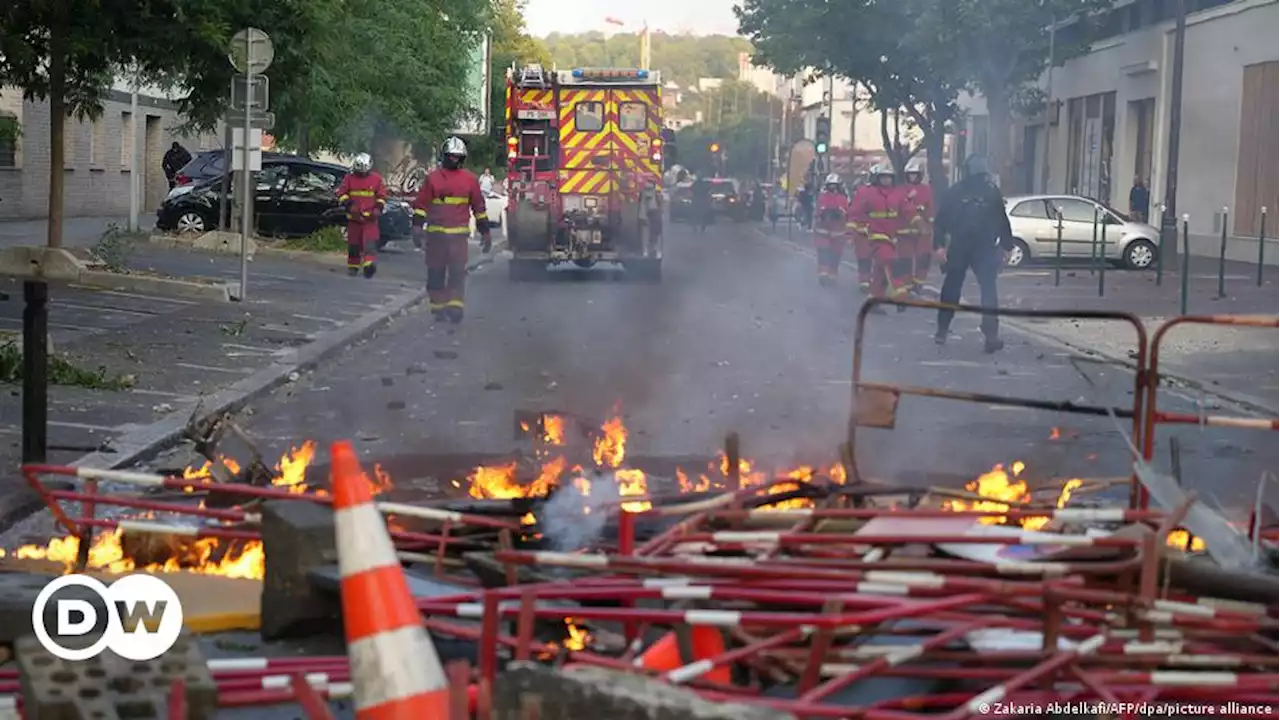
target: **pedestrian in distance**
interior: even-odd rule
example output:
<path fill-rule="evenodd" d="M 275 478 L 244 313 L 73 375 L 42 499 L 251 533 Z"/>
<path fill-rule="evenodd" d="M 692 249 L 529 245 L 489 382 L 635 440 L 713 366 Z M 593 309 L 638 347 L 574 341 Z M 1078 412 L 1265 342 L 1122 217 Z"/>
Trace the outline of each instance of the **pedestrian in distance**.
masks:
<path fill-rule="evenodd" d="M 1150 205 L 1150 193 L 1141 176 L 1135 178 L 1129 193 L 1129 219 L 1147 224 Z"/>
<path fill-rule="evenodd" d="M 192 155 L 176 140 L 162 158 L 162 168 L 171 190 L 175 187 L 177 173 L 192 160 Z"/>
<path fill-rule="evenodd" d="M 479 178 L 479 182 L 482 192 L 488 194 L 492 192 L 495 179 L 487 166 L 483 171 Z"/>
<path fill-rule="evenodd" d="M 337 191 L 339 203 L 345 207 L 347 216 L 348 274 L 354 277 L 362 272 L 366 278 L 372 278 L 376 272 L 376 254 L 380 239 L 379 221 L 386 204 L 386 189 L 382 177 L 372 167 L 371 157 L 366 153 L 359 153 L 352 162 L 351 172 L 344 177 Z"/>
<path fill-rule="evenodd" d="M 440 166 L 427 176 L 413 203 L 415 237 L 423 247 L 427 266 L 427 284 L 429 306 L 436 320 L 459 324 L 463 319 L 471 217 L 481 236 L 481 251 L 488 254 L 492 249 L 491 225 L 486 213 L 486 202 L 477 177 L 463 166 L 467 155 L 467 147 L 462 139 L 455 136 L 445 139 L 440 152 Z"/>
<path fill-rule="evenodd" d="M 704 178 L 699 177 L 693 183 L 691 189 L 691 201 L 694 218 L 694 224 L 697 232 L 704 233 L 711 220 L 712 211 L 711 204 L 711 190 L 710 183 Z"/>
<path fill-rule="evenodd" d="M 992 178 L 986 158 L 978 155 L 968 157 L 963 166 L 963 179 L 944 194 L 936 218 L 934 229 L 935 257 L 944 270 L 940 301 L 945 305 L 958 304 L 968 271 L 972 271 L 980 288 L 980 306 L 994 310 L 998 308 L 997 275 L 1015 244 L 1002 194 Z M 999 323 L 996 313 L 984 313 L 981 322 L 985 353 L 996 353 L 1005 346 L 999 335 Z M 938 313 L 935 342 L 939 347 L 946 343 L 954 313 L 954 309 L 942 308 Z"/>

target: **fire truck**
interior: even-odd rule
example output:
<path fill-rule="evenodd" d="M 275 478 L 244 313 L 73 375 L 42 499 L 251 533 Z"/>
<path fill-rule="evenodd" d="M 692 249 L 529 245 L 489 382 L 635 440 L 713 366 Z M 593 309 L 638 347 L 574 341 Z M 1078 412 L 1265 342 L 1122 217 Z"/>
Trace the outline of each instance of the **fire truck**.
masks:
<path fill-rule="evenodd" d="M 663 211 L 662 181 L 663 152 L 660 73 L 641 69 L 596 69 L 548 70 L 532 65 L 507 71 L 505 122 L 508 193 L 507 230 L 512 281 L 533 280 L 550 266 L 569 263 L 588 269 L 600 262 L 621 263 L 629 274 L 654 283 L 661 280 Z"/>

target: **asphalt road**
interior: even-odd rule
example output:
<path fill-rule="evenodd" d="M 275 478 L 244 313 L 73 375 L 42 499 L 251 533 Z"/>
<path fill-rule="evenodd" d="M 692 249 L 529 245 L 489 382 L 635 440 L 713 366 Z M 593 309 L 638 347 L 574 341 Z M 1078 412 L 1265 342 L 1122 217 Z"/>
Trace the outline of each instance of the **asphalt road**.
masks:
<path fill-rule="evenodd" d="M 834 290 L 817 286 L 812 254 L 759 234 L 752 226 L 727 224 L 698 237 L 679 225 L 670 232 L 664 282 L 658 286 L 628 282 L 609 272 L 554 271 L 544 283 L 512 283 L 503 258 L 471 275 L 466 323 L 453 334 L 424 312 L 411 313 L 327 366 L 256 404 L 245 423 L 272 453 L 304 440 L 353 439 L 371 463 L 439 453 L 498 452 L 513 450 L 513 413 L 519 410 L 562 411 L 603 418 L 619 407 L 630 433 L 629 449 L 634 455 L 669 456 L 714 454 L 730 430 L 742 435 L 743 454 L 769 466 L 832 462 L 846 431 L 850 402 L 853 329 L 859 298 L 848 275 Z M 856 452 L 861 472 L 872 477 L 904 483 L 963 483 L 1001 462 L 1024 461 L 1031 484 L 1052 478 L 1124 476 L 1130 471 L 1125 442 L 1110 419 L 907 396 L 899 407 L 895 430 L 860 430 Z M 872 318 L 866 338 L 865 375 L 867 379 L 1052 400 L 1133 406 L 1131 371 L 1093 364 L 1080 371 L 1068 349 L 1010 331 L 1006 351 L 994 357 L 982 355 L 976 317 L 957 318 L 952 341 L 941 351 L 931 342 L 933 318 L 921 310 Z M 1274 433 L 1191 429 L 1174 432 L 1181 440 L 1184 481 L 1235 513 L 1244 513 L 1259 475 L 1278 466 Z M 1194 412 L 1192 400 L 1170 390 L 1161 407 Z M 1167 465 L 1169 452 L 1162 444 L 1158 459 Z"/>

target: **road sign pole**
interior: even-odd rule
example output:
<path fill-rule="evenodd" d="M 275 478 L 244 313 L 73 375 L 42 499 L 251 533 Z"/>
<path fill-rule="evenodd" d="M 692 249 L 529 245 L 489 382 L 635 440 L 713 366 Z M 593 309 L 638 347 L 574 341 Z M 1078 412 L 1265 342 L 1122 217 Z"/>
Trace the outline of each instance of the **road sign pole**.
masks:
<path fill-rule="evenodd" d="M 254 78 L 266 72 L 274 57 L 274 50 L 268 34 L 256 28 L 246 28 L 236 33 L 232 40 L 228 59 L 238 73 L 242 73 L 244 78 L 243 109 L 242 191 L 240 261 L 240 282 L 239 299 L 243 301 L 247 298 L 249 236 L 253 225 L 253 149 L 250 144 L 252 130 L 254 126 L 254 109 L 257 104 L 254 95 Z M 265 114 L 267 102 L 266 77 L 261 77 L 263 94 L 260 108 Z M 234 109 L 227 115 L 230 125 L 238 124 L 242 119 L 234 117 Z M 235 81 L 233 78 L 232 97 L 234 107 L 235 91 Z"/>

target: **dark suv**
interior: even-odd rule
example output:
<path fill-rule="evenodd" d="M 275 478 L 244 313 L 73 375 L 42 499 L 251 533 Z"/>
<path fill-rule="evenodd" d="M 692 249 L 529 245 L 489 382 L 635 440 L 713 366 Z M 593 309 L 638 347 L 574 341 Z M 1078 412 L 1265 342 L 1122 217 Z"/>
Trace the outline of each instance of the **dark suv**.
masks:
<path fill-rule="evenodd" d="M 261 169 L 256 178 L 255 231 L 262 236 L 305 236 L 329 225 L 345 224 L 345 213 L 336 198 L 336 191 L 347 171 L 346 167 L 295 156 L 265 153 Z M 156 227 L 161 230 L 183 232 L 205 232 L 217 228 L 221 196 L 222 174 L 175 187 L 158 209 Z M 413 209 L 404 199 L 389 198 L 380 222 L 381 242 L 410 236 Z"/>

